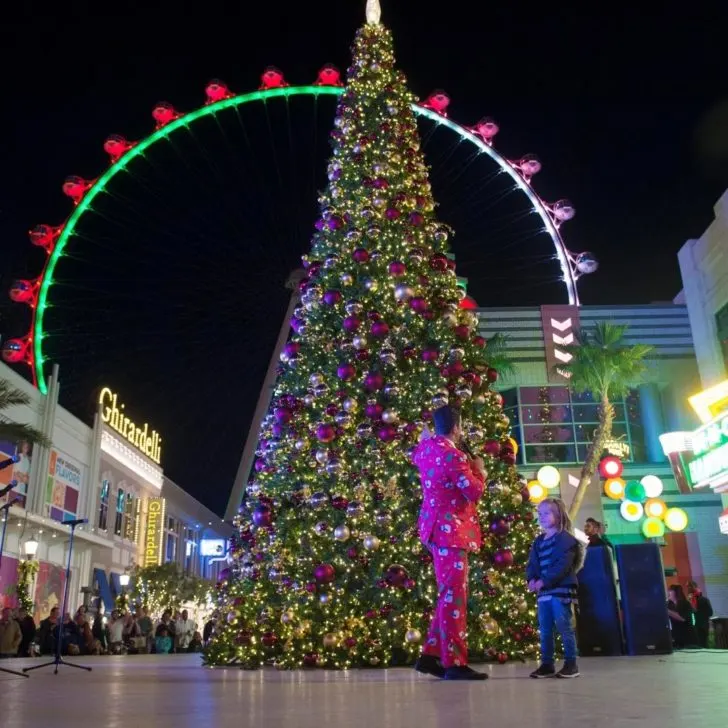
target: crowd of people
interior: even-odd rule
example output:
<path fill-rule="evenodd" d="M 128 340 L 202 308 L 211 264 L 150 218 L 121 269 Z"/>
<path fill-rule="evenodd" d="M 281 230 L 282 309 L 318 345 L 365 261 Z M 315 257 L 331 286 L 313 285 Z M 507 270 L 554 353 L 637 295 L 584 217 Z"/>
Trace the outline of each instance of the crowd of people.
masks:
<path fill-rule="evenodd" d="M 24 609 L 12 610 L 6 607 L 0 614 L 0 657 L 5 658 L 55 654 L 60 639 L 62 655 L 143 654 L 153 653 L 160 654 L 200 652 L 203 646 L 203 637 L 186 609 L 178 613 L 166 609 L 158 620 L 153 619 L 145 607 L 139 606 L 133 611 L 113 610 L 109 619 L 100 610 L 92 614 L 82 604 L 73 617 L 68 612 L 62 620 L 58 606 L 51 609 L 50 614 L 37 625 L 31 615 Z M 204 631 L 208 640 L 214 624 L 208 622 Z"/>

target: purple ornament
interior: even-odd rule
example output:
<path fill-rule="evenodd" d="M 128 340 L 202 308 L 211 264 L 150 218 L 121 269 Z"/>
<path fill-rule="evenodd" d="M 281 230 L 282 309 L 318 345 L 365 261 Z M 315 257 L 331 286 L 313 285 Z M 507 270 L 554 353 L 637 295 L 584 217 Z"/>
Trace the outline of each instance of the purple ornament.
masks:
<path fill-rule="evenodd" d="M 296 342 L 287 342 L 284 349 L 287 355 L 292 358 L 298 356 L 300 349 L 300 343 Z"/>
<path fill-rule="evenodd" d="M 409 304 L 413 311 L 417 313 L 421 314 L 425 313 L 428 309 L 428 305 L 426 299 L 420 296 L 416 296 L 411 298 Z"/>
<path fill-rule="evenodd" d="M 364 387 L 366 391 L 370 392 L 377 391 L 383 388 L 384 384 L 384 378 L 380 372 L 371 372 L 366 375 L 364 382 Z"/>
<path fill-rule="evenodd" d="M 412 225 L 417 227 L 421 226 L 424 222 L 424 217 L 421 213 L 417 212 L 411 212 L 409 216 L 409 220 Z"/>
<path fill-rule="evenodd" d="M 230 578 L 231 574 L 231 569 L 229 568 L 224 568 L 219 572 L 218 577 L 218 581 L 226 581 Z"/>
<path fill-rule="evenodd" d="M 383 411 L 383 406 L 378 403 L 367 404 L 365 410 L 365 416 L 370 419 L 377 420 L 381 418 Z"/>
<path fill-rule="evenodd" d="M 291 320 L 291 327 L 295 333 L 300 334 L 305 327 L 305 322 L 301 319 L 294 317 Z"/>
<path fill-rule="evenodd" d="M 316 436 L 319 441 L 326 443 L 331 442 L 335 438 L 336 434 L 335 428 L 330 424 L 324 423 L 318 425 L 316 429 Z"/>
<path fill-rule="evenodd" d="M 328 224 L 329 229 L 333 231 L 341 229 L 344 225 L 344 220 L 340 216 L 334 215 L 329 219 Z"/>
<path fill-rule="evenodd" d="M 317 566 L 314 573 L 314 576 L 317 582 L 322 583 L 329 583 L 333 581 L 335 577 L 335 570 L 332 565 L 323 563 Z"/>
<path fill-rule="evenodd" d="M 394 440 L 396 436 L 397 432 L 396 428 L 392 425 L 386 424 L 379 428 L 377 432 L 378 438 L 384 442 L 390 442 Z"/>
<path fill-rule="evenodd" d="M 290 422 L 292 418 L 293 414 L 289 408 L 285 407 L 277 407 L 274 411 L 274 416 L 277 422 L 284 424 L 286 424 Z"/>
<path fill-rule="evenodd" d="M 438 348 L 431 346 L 427 346 L 423 351 L 421 356 L 423 361 L 430 362 L 436 362 L 439 356 Z"/>
<path fill-rule="evenodd" d="M 388 208 L 385 212 L 385 218 L 391 221 L 395 221 L 400 218 L 401 214 L 399 210 L 395 208 Z"/>
<path fill-rule="evenodd" d="M 399 277 L 403 276 L 406 272 L 406 266 L 403 262 L 399 261 L 394 261 L 389 264 L 388 270 L 390 274 L 394 277 Z"/>
<path fill-rule="evenodd" d="M 340 291 L 336 290 L 327 290 L 324 294 L 323 299 L 324 303 L 329 306 L 334 306 L 342 300 L 342 295 Z"/>
<path fill-rule="evenodd" d="M 349 381 L 356 376 L 356 369 L 352 364 L 348 363 L 342 363 L 337 370 L 337 374 L 338 378 L 344 381 Z"/>
<path fill-rule="evenodd" d="M 358 317 L 354 316 L 349 316 L 343 319 L 343 329 L 349 333 L 354 333 L 359 329 L 361 325 L 361 321 Z"/>
<path fill-rule="evenodd" d="M 363 248 L 359 248 L 353 251 L 352 257 L 354 261 L 361 264 L 368 262 L 370 257 L 368 251 Z"/>
<path fill-rule="evenodd" d="M 267 504 L 260 504 L 255 509 L 252 516 L 253 523 L 259 527 L 270 527 L 273 521 L 273 516 L 272 509 Z"/>
<path fill-rule="evenodd" d="M 510 530 L 510 526 L 508 522 L 504 519 L 498 519 L 493 521 L 490 525 L 490 531 L 495 535 L 501 537 L 507 536 Z"/>

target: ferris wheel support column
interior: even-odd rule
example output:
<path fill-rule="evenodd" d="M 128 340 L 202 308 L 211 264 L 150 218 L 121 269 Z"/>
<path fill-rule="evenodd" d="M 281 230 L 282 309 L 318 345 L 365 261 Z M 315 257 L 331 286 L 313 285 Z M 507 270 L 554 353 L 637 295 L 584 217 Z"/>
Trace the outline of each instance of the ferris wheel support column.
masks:
<path fill-rule="evenodd" d="M 292 289 L 292 294 L 261 390 L 256 408 L 249 429 L 240 463 L 232 489 L 225 514 L 225 520 L 230 521 L 235 517 L 242 502 L 244 493 L 253 464 L 263 420 L 268 410 L 277 378 L 277 371 L 280 360 L 280 356 L 289 337 L 290 325 L 294 310 L 300 301 L 298 286 L 305 273 L 301 268 L 293 271 L 286 282 L 286 288 Z"/>

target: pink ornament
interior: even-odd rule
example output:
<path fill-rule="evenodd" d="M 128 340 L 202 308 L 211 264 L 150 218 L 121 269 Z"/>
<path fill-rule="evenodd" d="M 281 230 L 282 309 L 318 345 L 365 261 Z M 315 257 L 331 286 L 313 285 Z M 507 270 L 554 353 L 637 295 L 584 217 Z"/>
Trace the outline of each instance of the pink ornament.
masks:
<path fill-rule="evenodd" d="M 441 253 L 437 253 L 432 255 L 429 261 L 429 265 L 432 270 L 438 271 L 442 272 L 446 270 L 448 266 L 448 257 Z"/>
<path fill-rule="evenodd" d="M 394 277 L 399 277 L 403 276 L 406 272 L 406 267 L 404 263 L 400 261 L 394 261 L 389 264 L 388 270 L 390 274 Z"/>
<path fill-rule="evenodd" d="M 513 565 L 514 559 L 512 551 L 509 549 L 500 549 L 493 555 L 493 562 L 497 569 L 505 569 Z"/>
<path fill-rule="evenodd" d="M 423 314 L 427 311 L 428 307 L 427 301 L 424 297 L 416 296 L 411 298 L 409 304 L 413 311 L 419 314 Z"/>
<path fill-rule="evenodd" d="M 344 363 L 338 366 L 337 373 L 338 378 L 344 381 L 349 381 L 356 376 L 356 368 L 352 364 L 348 363 Z"/>
<path fill-rule="evenodd" d="M 382 338 L 386 336 L 389 332 L 389 325 L 384 321 L 380 320 L 374 322 L 371 327 L 370 331 L 372 336 L 376 338 Z"/>
<path fill-rule="evenodd" d="M 424 221 L 424 216 L 420 212 L 414 211 L 409 214 L 409 220 L 412 225 L 416 227 L 423 225 Z"/>
<path fill-rule="evenodd" d="M 399 210 L 395 208 L 388 208 L 385 212 L 386 219 L 391 221 L 395 221 L 401 217 L 401 214 Z"/>
<path fill-rule="evenodd" d="M 267 504 L 260 504 L 255 509 L 252 515 L 252 519 L 254 524 L 259 527 L 271 527 L 273 520 L 273 516 L 272 509 Z"/>
<path fill-rule="evenodd" d="M 384 425 L 377 430 L 377 435 L 380 440 L 384 442 L 389 442 L 393 441 L 396 437 L 397 432 L 396 428 L 392 425 Z"/>
<path fill-rule="evenodd" d="M 436 362 L 439 356 L 439 352 L 437 348 L 433 346 L 427 346 L 423 351 L 421 356 L 422 356 L 423 361 L 430 362 Z"/>
<path fill-rule="evenodd" d="M 486 441 L 483 448 L 485 453 L 490 456 L 496 457 L 500 454 L 501 446 L 499 441 L 491 439 Z"/>

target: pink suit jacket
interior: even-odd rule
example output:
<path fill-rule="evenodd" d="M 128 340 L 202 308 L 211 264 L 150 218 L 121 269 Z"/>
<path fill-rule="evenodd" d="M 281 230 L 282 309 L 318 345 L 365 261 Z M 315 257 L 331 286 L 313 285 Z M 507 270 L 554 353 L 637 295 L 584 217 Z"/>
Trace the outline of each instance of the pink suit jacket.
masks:
<path fill-rule="evenodd" d="M 418 526 L 420 538 L 423 544 L 477 551 L 481 545 L 481 534 L 476 506 L 483 493 L 484 481 L 480 473 L 472 467 L 467 456 L 443 436 L 434 436 L 419 443 L 413 455 L 413 460 L 420 473 L 423 497 Z"/>

